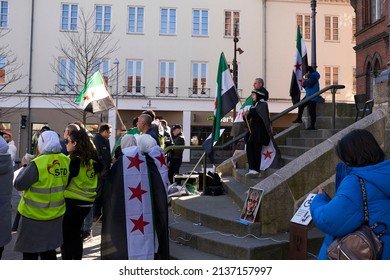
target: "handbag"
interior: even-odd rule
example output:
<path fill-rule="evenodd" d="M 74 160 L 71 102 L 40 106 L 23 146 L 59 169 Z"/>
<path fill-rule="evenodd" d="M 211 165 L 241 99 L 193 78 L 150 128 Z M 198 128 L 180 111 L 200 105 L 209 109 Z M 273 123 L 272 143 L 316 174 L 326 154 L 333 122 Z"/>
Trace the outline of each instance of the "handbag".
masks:
<path fill-rule="evenodd" d="M 387 225 L 381 222 L 378 222 L 371 226 L 369 226 L 368 211 L 368 205 L 365 185 L 363 180 L 359 178 L 363 198 L 364 212 L 364 224 L 355 231 L 343 237 L 337 238 L 327 247 L 327 255 L 330 260 L 370 260 L 381 259 L 383 247 L 383 243 L 380 239 L 387 229 Z M 384 225 L 384 230 L 377 235 L 373 230 L 374 229 L 380 225 Z"/>

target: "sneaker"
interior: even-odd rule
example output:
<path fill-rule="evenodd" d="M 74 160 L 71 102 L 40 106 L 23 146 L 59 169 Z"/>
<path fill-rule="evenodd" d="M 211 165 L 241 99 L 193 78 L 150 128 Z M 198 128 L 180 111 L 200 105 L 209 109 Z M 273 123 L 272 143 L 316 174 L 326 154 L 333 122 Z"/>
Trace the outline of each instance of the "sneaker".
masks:
<path fill-rule="evenodd" d="M 291 122 L 293 123 L 302 123 L 303 122 L 302 119 L 295 119 L 295 120 Z"/>
<path fill-rule="evenodd" d="M 247 177 L 257 177 L 261 174 L 260 173 L 254 170 L 249 170 L 249 172 L 244 175 Z"/>
<path fill-rule="evenodd" d="M 81 237 L 83 241 L 84 242 L 85 242 L 91 239 L 93 236 L 91 231 L 84 231 L 81 235 Z"/>

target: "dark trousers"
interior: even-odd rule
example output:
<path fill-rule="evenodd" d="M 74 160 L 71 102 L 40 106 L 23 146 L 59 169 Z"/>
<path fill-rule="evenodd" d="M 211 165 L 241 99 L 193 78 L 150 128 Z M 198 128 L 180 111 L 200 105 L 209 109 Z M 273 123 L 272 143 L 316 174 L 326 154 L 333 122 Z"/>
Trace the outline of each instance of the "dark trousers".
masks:
<path fill-rule="evenodd" d="M 84 205 L 82 206 L 74 204 L 68 203 L 66 205 L 66 211 L 64 215 L 63 224 L 63 245 L 61 246 L 62 260 L 81 260 L 83 253 L 83 244 L 82 239 L 80 234 L 80 230 L 82 226 L 84 220 L 91 208 Z"/>
<path fill-rule="evenodd" d="M 1 261 L 3 250 L 4 252 L 4 246 L 2 247 L 0 247 L 0 259 Z"/>
<path fill-rule="evenodd" d="M 249 169 L 254 170 L 258 172 L 260 172 L 261 156 L 262 144 L 261 144 L 257 142 L 247 142 L 246 145 L 246 152 L 248 161 Z"/>
<path fill-rule="evenodd" d="M 23 260 L 38 260 L 39 258 L 42 260 L 55 260 L 57 259 L 55 250 L 48 250 L 48 251 L 36 253 L 23 253 Z"/>
<path fill-rule="evenodd" d="M 170 163 L 168 172 L 168 176 L 170 183 L 173 183 L 174 175 L 180 173 L 180 167 L 182 163 L 182 158 L 170 158 Z"/>
<path fill-rule="evenodd" d="M 104 200 L 105 192 L 107 191 L 105 188 L 106 180 L 106 176 L 99 176 L 98 181 L 98 183 L 96 191 L 96 199 L 95 199 L 93 207 L 94 215 L 95 218 L 99 218 L 102 214 L 103 200 Z"/>
<path fill-rule="evenodd" d="M 301 120 L 303 115 L 304 108 L 307 106 L 308 106 L 308 109 L 310 117 L 310 125 L 311 127 L 315 127 L 316 119 L 316 106 L 317 102 L 313 101 L 309 101 L 309 102 L 300 106 L 299 105 L 298 112 L 298 119 Z"/>

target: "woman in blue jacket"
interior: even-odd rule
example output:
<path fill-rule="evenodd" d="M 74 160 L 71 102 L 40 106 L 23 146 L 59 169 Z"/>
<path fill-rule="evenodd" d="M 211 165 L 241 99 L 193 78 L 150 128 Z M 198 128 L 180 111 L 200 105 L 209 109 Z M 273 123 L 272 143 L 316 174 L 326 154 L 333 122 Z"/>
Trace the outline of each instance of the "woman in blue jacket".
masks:
<path fill-rule="evenodd" d="M 385 233 L 381 238 L 383 242 L 383 250 L 382 259 L 390 259 L 390 160 L 384 160 L 385 156 L 382 150 L 372 134 L 365 130 L 358 129 L 352 131 L 343 137 L 338 143 L 336 147 L 336 152 L 341 161 L 347 165 L 346 173 L 339 186 L 336 186 L 336 194 L 332 199 L 325 193 L 322 187 L 319 187 L 318 195 L 313 200 L 310 207 L 311 214 L 314 222 L 318 228 L 326 234 L 319 254 L 318 259 L 327 259 L 326 249 L 336 237 L 341 237 L 356 230 L 361 225 L 364 223 L 364 211 L 362 194 L 359 181 L 359 177 L 363 179 L 366 187 L 369 216 L 369 224 L 372 225 L 377 222 L 385 223 L 387 226 Z M 374 230 L 377 234 L 382 231 L 385 227 L 381 226 Z"/>

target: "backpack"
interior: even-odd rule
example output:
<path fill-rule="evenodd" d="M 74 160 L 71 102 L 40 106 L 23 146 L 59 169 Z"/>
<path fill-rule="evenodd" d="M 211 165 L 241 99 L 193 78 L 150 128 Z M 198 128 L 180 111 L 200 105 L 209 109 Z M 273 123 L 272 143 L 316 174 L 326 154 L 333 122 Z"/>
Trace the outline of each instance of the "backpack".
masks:
<path fill-rule="evenodd" d="M 206 185 L 204 191 L 203 189 L 203 194 L 206 195 L 210 195 L 215 196 L 224 194 L 225 191 L 222 182 L 222 180 L 218 173 L 209 171 L 206 175 Z M 202 187 L 203 185 L 203 173 L 201 177 L 202 177 Z"/>

